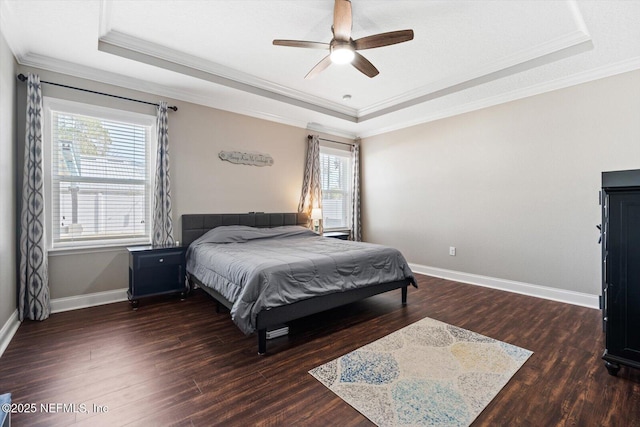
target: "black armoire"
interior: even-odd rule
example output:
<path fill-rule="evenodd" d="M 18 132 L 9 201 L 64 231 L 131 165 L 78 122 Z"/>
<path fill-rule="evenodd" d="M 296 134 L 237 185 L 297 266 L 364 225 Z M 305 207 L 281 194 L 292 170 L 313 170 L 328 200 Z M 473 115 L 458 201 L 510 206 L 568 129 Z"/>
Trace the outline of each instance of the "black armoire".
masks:
<path fill-rule="evenodd" d="M 602 172 L 602 274 L 603 320 L 606 338 L 604 355 L 605 365 L 611 375 L 616 375 L 622 365 L 640 368 L 640 170 Z"/>

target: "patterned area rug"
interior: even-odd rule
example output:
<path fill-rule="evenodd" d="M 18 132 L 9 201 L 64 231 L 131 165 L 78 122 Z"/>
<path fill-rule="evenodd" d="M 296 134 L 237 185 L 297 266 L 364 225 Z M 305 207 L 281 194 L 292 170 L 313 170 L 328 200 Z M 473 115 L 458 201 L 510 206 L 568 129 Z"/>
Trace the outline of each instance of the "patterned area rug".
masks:
<path fill-rule="evenodd" d="M 359 349 L 309 371 L 319 381 L 377 425 L 382 426 L 433 425 L 440 426 L 465 426 L 471 423 L 533 353 L 530 351 L 428 318 L 425 318 Z"/>

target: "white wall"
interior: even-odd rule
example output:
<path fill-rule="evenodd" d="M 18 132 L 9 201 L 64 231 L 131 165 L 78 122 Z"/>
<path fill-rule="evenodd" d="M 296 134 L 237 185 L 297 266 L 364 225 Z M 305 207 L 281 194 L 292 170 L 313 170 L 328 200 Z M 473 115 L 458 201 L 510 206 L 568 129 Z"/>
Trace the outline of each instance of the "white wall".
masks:
<path fill-rule="evenodd" d="M 600 223 L 598 196 L 601 171 L 640 168 L 640 70 L 369 138 L 362 141 L 363 225 L 367 241 L 389 244 L 400 249 L 410 263 L 595 295 L 600 293 L 600 275 L 598 233 L 595 226 Z M 457 256 L 448 256 L 449 246 L 457 247 Z"/>
<path fill-rule="evenodd" d="M 16 80 L 15 74 L 16 66 L 15 60 L 1 32 L 0 35 L 0 330 L 15 311 L 17 299 L 16 292 L 17 287 L 16 266 L 16 181 L 15 176 L 17 168 L 15 144 L 16 132 L 15 114 L 16 108 L 15 88 Z"/>
<path fill-rule="evenodd" d="M 306 130 L 175 100 L 165 99 L 169 104 L 178 106 L 178 112 L 169 111 L 170 165 L 175 238 L 181 240 L 181 215 L 189 213 L 223 213 L 256 211 L 273 212 L 296 212 L 302 182 L 307 140 Z M 116 250 L 78 251 L 68 254 L 49 253 L 49 274 L 51 297 L 55 299 L 126 288 L 128 284 L 128 259 L 126 250 L 122 248 Z M 155 107 L 61 88 L 44 84 L 43 95 L 155 115 Z M 35 72 L 44 80 L 154 102 L 161 100 L 157 96 L 32 68 L 20 67 L 20 73 Z M 237 165 L 222 161 L 217 157 L 220 150 L 232 150 L 267 153 L 274 157 L 274 165 L 267 167 Z M 21 109 L 24 103 L 25 89 L 21 83 L 18 87 L 18 102 Z M 18 118 L 19 124 L 24 121 L 23 115 Z"/>

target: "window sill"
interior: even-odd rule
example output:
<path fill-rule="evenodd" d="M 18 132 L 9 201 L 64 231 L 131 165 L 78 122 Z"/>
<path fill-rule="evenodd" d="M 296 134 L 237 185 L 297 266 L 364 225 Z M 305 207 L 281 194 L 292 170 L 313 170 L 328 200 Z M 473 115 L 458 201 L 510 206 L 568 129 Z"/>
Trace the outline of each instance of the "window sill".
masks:
<path fill-rule="evenodd" d="M 120 243 L 113 245 L 88 246 L 82 247 L 56 248 L 48 248 L 48 256 L 59 256 L 83 254 L 95 253 L 116 252 L 125 251 L 127 247 L 152 244 L 149 242 L 131 242 L 129 243 Z"/>

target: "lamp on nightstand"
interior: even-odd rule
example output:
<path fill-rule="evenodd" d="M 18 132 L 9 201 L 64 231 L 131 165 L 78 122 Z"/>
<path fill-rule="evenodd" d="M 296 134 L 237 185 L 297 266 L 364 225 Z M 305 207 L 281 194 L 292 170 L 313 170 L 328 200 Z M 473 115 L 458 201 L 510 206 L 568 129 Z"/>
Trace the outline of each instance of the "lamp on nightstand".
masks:
<path fill-rule="evenodd" d="M 311 214 L 311 218 L 314 222 L 314 232 L 319 233 L 320 228 L 319 226 L 322 219 L 322 212 L 321 208 L 313 208 Z"/>

